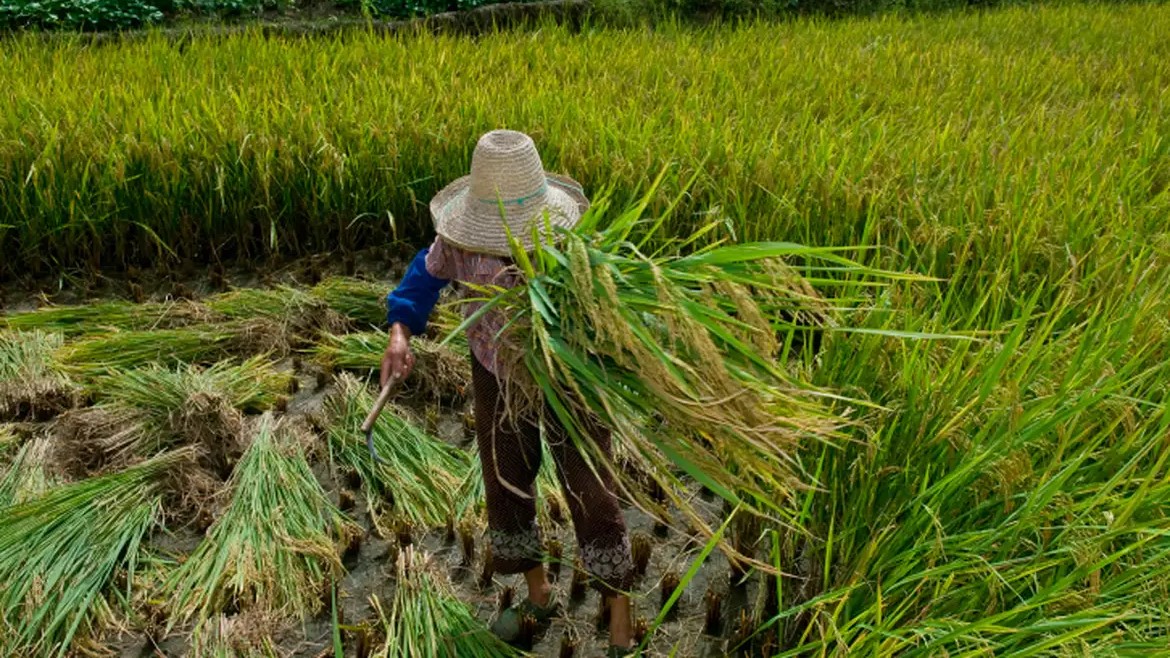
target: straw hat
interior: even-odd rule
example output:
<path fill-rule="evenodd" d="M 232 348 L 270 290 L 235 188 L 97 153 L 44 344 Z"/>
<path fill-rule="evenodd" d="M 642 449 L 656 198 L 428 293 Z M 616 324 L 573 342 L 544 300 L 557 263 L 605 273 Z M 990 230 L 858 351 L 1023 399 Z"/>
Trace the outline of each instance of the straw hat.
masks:
<path fill-rule="evenodd" d="M 437 194 L 429 203 L 436 231 L 444 240 L 470 251 L 502 256 L 510 255 L 508 232 L 530 251 L 533 247 L 532 226 L 543 224 L 545 210 L 551 225 L 572 228 L 590 204 L 579 183 L 570 178 L 546 172 L 533 141 L 527 134 L 510 130 L 493 130 L 480 138 L 473 153 L 470 174 L 455 180 Z"/>

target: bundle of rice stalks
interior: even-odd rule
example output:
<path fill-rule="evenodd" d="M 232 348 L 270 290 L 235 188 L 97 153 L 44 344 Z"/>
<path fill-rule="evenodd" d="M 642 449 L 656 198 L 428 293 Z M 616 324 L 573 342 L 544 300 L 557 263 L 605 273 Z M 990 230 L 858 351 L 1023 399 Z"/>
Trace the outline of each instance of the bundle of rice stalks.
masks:
<path fill-rule="evenodd" d="M 94 395 L 100 400 L 124 404 L 149 411 L 158 418 L 172 413 L 193 396 L 201 393 L 222 397 L 233 407 L 245 412 L 258 412 L 268 410 L 278 405 L 288 392 L 294 377 L 290 372 L 277 372 L 271 363 L 261 357 L 253 357 L 240 363 L 221 361 L 210 366 L 182 365 L 174 369 L 167 369 L 157 365 L 122 371 L 96 378 L 90 386 Z"/>
<path fill-rule="evenodd" d="M 536 236 L 536 247 L 530 255 L 513 239 L 513 256 L 527 283 L 510 291 L 496 291 L 485 309 L 501 312 L 514 322 L 518 381 L 509 394 L 517 407 L 535 405 L 543 395 L 596 468 L 612 468 L 628 494 L 649 510 L 657 507 L 607 460 L 584 430 L 591 413 L 614 430 L 627 457 L 657 482 L 694 527 L 710 536 L 711 530 L 684 496 L 679 473 L 685 473 L 724 498 L 764 514 L 782 514 L 786 495 L 805 484 L 795 454 L 801 442 L 832 440 L 845 421 L 821 403 L 828 395 L 793 376 L 780 360 L 778 335 L 807 315 L 819 317 L 850 300 L 820 296 L 812 287 L 851 289 L 858 278 L 879 274 L 838 255 L 834 250 L 784 243 L 716 244 L 683 254 L 713 227 L 705 227 L 681 242 L 668 240 L 653 254 L 645 250 L 666 217 L 644 225 L 641 205 L 622 213 L 601 228 L 607 205 L 604 199 L 594 205 L 573 231 L 551 228 Z"/>
<path fill-rule="evenodd" d="M 114 577 L 124 571 L 131 575 L 124 582 L 132 584 L 140 543 L 155 522 L 160 505 L 159 484 L 166 472 L 189 457 L 183 452 L 171 452 L 127 470 L 53 489 L 39 497 L 5 509 L 0 518 L 0 608 L 0 654 L 8 656 L 66 656 L 78 639 L 98 631 L 94 611 L 102 607 Z"/>
<path fill-rule="evenodd" d="M 208 311 L 199 305 L 185 300 L 171 302 L 138 304 L 122 301 L 110 301 L 86 305 L 52 306 L 0 317 L 0 327 L 16 330 L 38 330 L 56 332 L 71 336 L 105 332 L 112 329 L 125 330 L 144 330 L 174 328 L 211 319 Z"/>
<path fill-rule="evenodd" d="M 342 570 L 337 546 L 358 530 L 329 500 L 305 458 L 303 445 L 287 427 L 265 412 L 256 423 L 253 441 L 232 474 L 229 506 L 210 528 L 205 539 L 163 587 L 174 613 L 170 625 L 195 619 L 198 627 L 218 613 L 230 610 L 301 618 L 319 611 L 324 603 L 321 594 L 326 580 Z"/>
<path fill-rule="evenodd" d="M 242 451 L 243 412 L 263 411 L 276 406 L 290 387 L 291 374 L 278 372 L 259 356 L 238 364 L 224 361 L 205 367 L 186 365 L 173 369 L 157 366 L 114 372 L 96 377 L 91 387 L 100 404 L 62 417 L 58 433 L 67 449 L 65 459 L 81 472 L 100 470 L 110 464 L 125 464 L 178 444 L 196 446 L 200 456 L 198 462 L 221 478 L 226 477 Z"/>
<path fill-rule="evenodd" d="M 68 373 L 86 377 L 94 377 L 145 365 L 210 364 L 233 356 L 263 354 L 284 355 L 289 349 L 283 329 L 269 320 L 261 318 L 199 325 L 184 328 L 135 331 L 118 331 L 86 338 L 63 346 L 56 351 L 55 358 Z"/>
<path fill-rule="evenodd" d="M 278 658 L 286 654 L 279 651 L 272 636 L 287 626 L 287 620 L 275 618 L 271 615 L 250 612 L 236 615 L 220 615 L 208 620 L 193 632 L 191 637 L 189 655 L 200 658 Z"/>
<path fill-rule="evenodd" d="M 270 321 L 281 329 L 290 345 L 303 346 L 309 344 L 319 331 L 340 332 L 348 329 L 349 323 L 343 315 L 334 310 L 323 300 L 303 290 L 287 286 L 282 286 L 272 289 L 241 289 L 208 298 L 205 303 L 211 310 L 231 320 L 247 320 L 262 319 Z"/>
<path fill-rule="evenodd" d="M 467 474 L 470 463 L 466 453 L 427 434 L 404 418 L 396 409 L 388 408 L 382 413 L 374 427 L 373 440 L 381 462 L 373 462 L 360 427 L 375 400 L 364 385 L 351 375 L 343 374 L 338 379 L 338 390 L 325 402 L 329 418 L 329 448 L 332 462 L 358 473 L 363 483 L 368 508 L 376 526 L 383 534 L 392 530 L 392 525 L 385 522 L 379 509 L 388 504 L 396 519 L 418 528 L 439 527 L 448 521 L 454 509 L 456 491 Z"/>
<path fill-rule="evenodd" d="M 411 341 L 416 360 L 412 374 L 404 383 L 404 392 L 411 394 L 423 394 L 445 400 L 462 398 L 469 389 L 471 382 L 470 362 L 468 358 L 465 339 L 453 341 L 453 345 L 441 345 L 429 339 L 416 337 Z M 379 371 L 383 354 L 388 340 L 386 332 L 362 332 L 342 335 L 324 334 L 313 350 L 316 360 L 325 368 L 339 368 L 356 371 L 366 375 Z"/>
<path fill-rule="evenodd" d="M 390 609 L 386 611 L 375 595 L 370 601 L 378 615 L 381 626 L 385 633 L 385 643 L 373 656 L 377 658 L 500 658 L 525 655 L 495 636 L 476 616 L 474 609 L 458 597 L 449 582 L 433 564 L 427 555 L 408 547 L 399 553 L 396 569 L 397 587 Z"/>
<path fill-rule="evenodd" d="M 345 277 L 330 277 L 323 280 L 310 290 L 310 294 L 323 302 L 337 313 L 360 326 L 381 327 L 385 325 L 387 309 L 385 299 L 389 291 L 384 283 L 374 282 Z"/>
<path fill-rule="evenodd" d="M 33 330 L 35 331 L 0 332 L 0 421 L 44 420 L 71 408 L 76 402 L 76 393 L 68 378 L 54 368 L 53 355 L 64 343 L 62 334 Z"/>
<path fill-rule="evenodd" d="M 41 435 L 23 445 L 17 452 L 13 460 L 0 480 L 0 508 L 23 503 L 36 498 L 61 483 L 62 478 L 52 465 L 53 444 L 50 435 Z"/>

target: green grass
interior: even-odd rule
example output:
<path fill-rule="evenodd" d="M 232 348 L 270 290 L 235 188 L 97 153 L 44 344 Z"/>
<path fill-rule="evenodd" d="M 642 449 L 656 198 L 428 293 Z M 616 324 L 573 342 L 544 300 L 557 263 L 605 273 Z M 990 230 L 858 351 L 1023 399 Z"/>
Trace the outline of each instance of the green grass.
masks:
<path fill-rule="evenodd" d="M 200 627 L 210 618 L 226 609 L 275 614 L 277 619 L 302 619 L 323 608 L 322 593 L 329 577 L 342 572 L 337 546 L 357 529 L 333 505 L 311 471 L 298 436 L 281 428 L 268 413 L 257 420 L 253 440 L 233 473 L 230 503 L 192 555 L 177 569 L 165 587 L 174 613 L 172 623 L 195 619 Z"/>

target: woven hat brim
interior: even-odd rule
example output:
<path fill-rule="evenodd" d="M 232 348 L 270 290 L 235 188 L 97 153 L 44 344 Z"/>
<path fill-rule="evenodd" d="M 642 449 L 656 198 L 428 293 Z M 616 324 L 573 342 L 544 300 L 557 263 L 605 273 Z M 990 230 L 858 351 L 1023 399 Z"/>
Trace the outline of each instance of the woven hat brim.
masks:
<path fill-rule="evenodd" d="M 498 207 L 471 199 L 469 193 L 471 175 L 466 175 L 454 181 L 441 190 L 429 203 L 436 232 L 446 241 L 458 247 L 479 253 L 502 256 L 511 256 L 508 233 Z M 512 236 L 529 251 L 533 249 L 532 222 L 544 222 L 543 208 L 548 210 L 550 223 L 555 226 L 572 229 L 589 206 L 589 201 L 578 182 L 566 176 L 545 172 L 548 188 L 548 197 L 541 212 L 535 212 L 524 227 L 511 227 Z"/>

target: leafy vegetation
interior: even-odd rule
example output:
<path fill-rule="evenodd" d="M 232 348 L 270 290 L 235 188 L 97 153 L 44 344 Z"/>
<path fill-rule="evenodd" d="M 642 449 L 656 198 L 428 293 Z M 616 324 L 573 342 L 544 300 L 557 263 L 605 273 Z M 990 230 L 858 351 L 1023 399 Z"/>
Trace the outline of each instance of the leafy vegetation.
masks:
<path fill-rule="evenodd" d="M 695 29 L 662 24 L 653 31 L 543 29 L 538 40 L 513 31 L 476 38 L 351 34 L 314 40 L 266 39 L 251 35 L 189 40 L 181 49 L 160 36 L 90 50 L 80 42 L 17 37 L 0 43 L 0 82 L 13 100 L 0 116 L 0 233 L 5 275 L 51 271 L 51 265 L 168 260 L 171 253 L 203 261 L 214 244 L 217 256 L 350 249 L 395 237 L 421 244 L 432 227 L 423 202 L 445 182 L 466 172 L 472 144 L 486 126 L 511 126 L 533 132 L 548 168 L 572 174 L 590 190 L 612 183 L 616 207 L 637 201 L 646 175 L 673 161 L 679 166 L 660 188 L 665 201 L 696 171 L 701 173 L 667 230 L 686 235 L 700 218 L 726 218 L 720 233 L 744 240 L 786 238 L 810 245 L 877 245 L 884 264 L 947 278 L 965 291 L 955 299 L 971 304 L 990 286 L 1027 290 L 1058 279 L 1071 263 L 1094 272 L 1132 244 L 1154 244 L 1168 208 L 1166 112 L 1159 99 L 1166 70 L 1166 14 L 1155 4 L 1015 8 L 989 13 L 826 22 L 807 20 Z M 968 258 L 989 264 L 956 279 L 956 264 Z M 433 103 L 436 88 L 448 102 Z"/>

